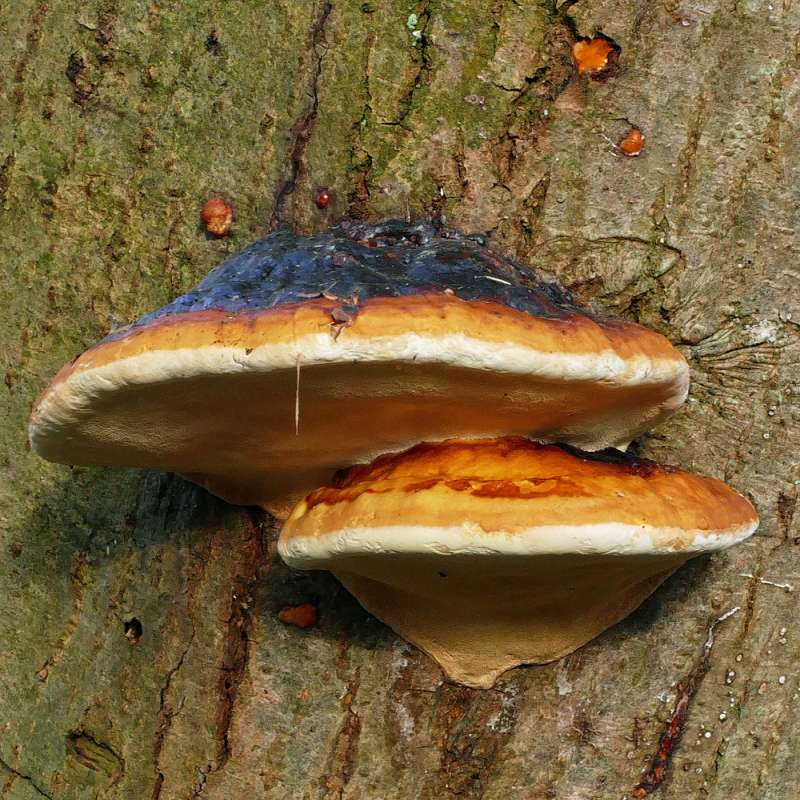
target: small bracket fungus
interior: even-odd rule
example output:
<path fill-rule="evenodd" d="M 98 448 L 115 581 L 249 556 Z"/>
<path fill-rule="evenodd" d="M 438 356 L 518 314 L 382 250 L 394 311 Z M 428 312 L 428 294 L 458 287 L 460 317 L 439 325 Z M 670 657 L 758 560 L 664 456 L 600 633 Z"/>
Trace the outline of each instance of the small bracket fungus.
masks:
<path fill-rule="evenodd" d="M 685 401 L 689 372 L 684 358 L 664 337 L 632 323 L 600 317 L 577 305 L 552 276 L 526 269 L 489 251 L 477 240 L 428 223 L 390 221 L 379 225 L 343 224 L 309 237 L 279 230 L 222 263 L 193 291 L 108 337 L 63 368 L 36 403 L 28 429 L 33 450 L 60 463 L 146 467 L 179 472 L 233 503 L 260 504 L 279 515 L 339 469 L 422 441 L 520 434 L 595 449 L 623 445 L 669 415 Z"/>
<path fill-rule="evenodd" d="M 291 514 L 281 534 L 278 551 L 288 564 L 299 569 L 331 569 L 366 609 L 437 660 L 451 679 L 470 686 L 490 687 L 501 672 L 521 664 L 550 662 L 571 652 L 631 612 L 683 562 L 701 553 L 725 548 L 751 535 L 758 519 L 750 503 L 720 481 L 631 457 L 614 450 L 591 454 L 563 446 L 538 444 L 518 437 L 487 440 L 459 440 L 420 445 L 400 454 L 383 456 L 370 465 L 353 467 L 330 485 L 311 493 Z"/>

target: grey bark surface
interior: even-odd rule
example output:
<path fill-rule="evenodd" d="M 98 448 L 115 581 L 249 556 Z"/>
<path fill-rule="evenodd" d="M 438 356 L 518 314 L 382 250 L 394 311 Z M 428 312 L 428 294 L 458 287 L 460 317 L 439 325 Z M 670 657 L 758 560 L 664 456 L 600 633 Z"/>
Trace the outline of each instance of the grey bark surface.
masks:
<path fill-rule="evenodd" d="M 623 2 L 438 1 L 292 2 L 6 0 L 0 3 L 0 309 L 0 393 L 0 796 L 15 800 L 291 798 L 365 800 L 468 798 L 523 800 L 643 797 L 795 799 L 800 758 L 800 627 L 800 531 L 795 510 L 800 479 L 800 307 L 797 230 L 800 141 L 800 7 L 791 0 Z M 559 663 L 513 670 L 485 692 L 446 684 L 437 666 L 372 618 L 327 574 L 290 572 L 275 556 L 276 527 L 261 511 L 230 507 L 176 477 L 135 471 L 67 468 L 43 462 L 27 451 L 25 426 L 30 404 L 60 366 L 109 330 L 191 288 L 216 262 L 278 225 L 318 231 L 347 214 L 368 218 L 438 213 L 459 230 L 486 232 L 497 251 L 557 273 L 584 301 L 660 330 L 681 348 L 692 367 L 692 395 L 682 411 L 640 443 L 645 455 L 723 478 L 755 502 L 763 521 L 755 539 L 727 553 L 691 561 L 628 619 Z M 622 47 L 618 72 L 602 82 L 575 73 L 571 43 L 598 30 Z M 199 206 L 213 192 L 232 199 L 238 216 L 231 238 L 207 239 L 198 224 Z M 319 605 L 319 624 L 305 631 L 280 623 L 277 611 L 305 601 Z M 626 159 L 613 147 L 632 123 L 647 137 L 643 155 Z M 334 202 L 322 211 L 312 201 L 317 187 L 329 186 Z"/>

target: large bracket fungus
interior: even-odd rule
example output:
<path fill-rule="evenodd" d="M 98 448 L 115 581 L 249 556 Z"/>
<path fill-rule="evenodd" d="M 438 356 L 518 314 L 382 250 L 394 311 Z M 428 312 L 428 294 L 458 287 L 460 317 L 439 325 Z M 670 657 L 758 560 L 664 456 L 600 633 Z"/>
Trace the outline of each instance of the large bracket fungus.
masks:
<path fill-rule="evenodd" d="M 510 666 L 551 660 L 570 652 L 630 612 L 687 557 L 733 544 L 753 531 L 757 516 L 748 502 L 721 483 L 613 453 L 680 407 L 688 392 L 688 368 L 681 354 L 662 336 L 633 323 L 605 318 L 577 305 L 553 277 L 522 267 L 487 250 L 479 237 L 464 236 L 429 223 L 388 222 L 377 225 L 345 223 L 310 237 L 279 230 L 218 266 L 195 290 L 101 341 L 62 369 L 34 406 L 29 431 L 32 447 L 45 458 L 63 463 L 151 467 L 179 472 L 231 502 L 261 505 L 280 517 L 296 506 L 280 538 L 280 553 L 294 567 L 332 569 L 365 607 L 433 656 L 454 680 L 485 687 Z M 327 487 L 336 470 L 378 458 L 371 466 L 355 467 Z M 522 436 L 584 448 L 536 444 Z"/>
<path fill-rule="evenodd" d="M 422 442 L 460 436 L 530 435 L 538 439 L 569 442 L 590 449 L 623 445 L 667 416 L 686 399 L 689 372 L 683 356 L 663 337 L 636 324 L 599 317 L 577 305 L 552 277 L 525 269 L 488 251 L 478 240 L 422 223 L 392 221 L 376 226 L 344 224 L 310 237 L 279 231 L 223 262 L 193 291 L 102 340 L 59 373 L 35 405 L 30 425 L 31 446 L 46 459 L 71 464 L 149 467 L 179 472 L 231 502 L 262 505 L 284 517 L 292 503 L 329 479 L 335 470 Z"/>

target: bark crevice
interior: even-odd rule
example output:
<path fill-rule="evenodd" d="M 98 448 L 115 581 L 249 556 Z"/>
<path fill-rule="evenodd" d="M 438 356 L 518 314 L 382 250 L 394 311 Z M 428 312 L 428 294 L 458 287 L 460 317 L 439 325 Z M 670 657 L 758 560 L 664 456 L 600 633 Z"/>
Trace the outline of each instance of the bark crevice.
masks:
<path fill-rule="evenodd" d="M 0 766 L 13 776 L 11 780 L 7 781 L 0 791 L 3 794 L 10 790 L 14 780 L 20 779 L 28 783 L 37 794 L 50 800 L 54 800 L 53 796 L 45 791 L 34 781 L 32 777 L 17 770 L 13 767 L 4 759 L 0 756 Z"/>
<path fill-rule="evenodd" d="M 324 52 L 321 47 L 325 39 L 325 29 L 333 7 L 332 2 L 326 1 L 311 29 L 311 45 L 313 53 L 312 73 L 308 92 L 311 98 L 310 108 L 301 115 L 292 127 L 290 133 L 289 172 L 278 188 L 270 222 L 270 230 L 276 230 L 283 222 L 286 201 L 293 192 L 302 173 L 305 151 L 313 133 L 317 118 L 319 105 L 318 87 L 321 75 Z"/>

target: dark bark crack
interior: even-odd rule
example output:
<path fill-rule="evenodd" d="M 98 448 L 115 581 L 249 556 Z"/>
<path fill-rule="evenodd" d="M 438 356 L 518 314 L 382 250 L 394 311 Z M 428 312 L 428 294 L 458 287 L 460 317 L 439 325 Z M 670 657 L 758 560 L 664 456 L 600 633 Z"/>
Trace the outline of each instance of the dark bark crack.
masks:
<path fill-rule="evenodd" d="M 6 199 L 10 182 L 10 175 L 15 163 L 15 155 L 12 151 L 5 158 L 0 166 L 0 214 L 3 210 Z"/>
<path fill-rule="evenodd" d="M 168 670 L 164 684 L 160 691 L 156 735 L 154 746 L 154 762 L 156 774 L 156 781 L 152 796 L 153 800 L 159 800 L 165 777 L 161 770 L 160 759 L 166 737 L 171 727 L 173 719 L 180 711 L 183 705 L 182 701 L 175 710 L 168 706 L 167 699 L 172 680 L 183 665 L 187 654 L 194 640 L 196 631 L 193 625 L 190 638 L 179 659 L 175 665 Z"/>
<path fill-rule="evenodd" d="M 289 174 L 282 182 L 278 189 L 270 222 L 270 230 L 276 230 L 283 222 L 284 209 L 287 199 L 294 191 L 302 171 L 305 151 L 314 129 L 317 117 L 319 104 L 318 87 L 322 69 L 323 52 L 321 46 L 325 36 L 325 29 L 333 4 L 329 1 L 324 4 L 320 13 L 311 29 L 311 44 L 313 53 L 312 76 L 309 89 L 311 100 L 311 106 L 294 124 L 290 131 L 291 146 L 289 158 L 290 164 Z"/>
<path fill-rule="evenodd" d="M 369 183 L 372 171 L 373 161 L 371 154 L 362 145 L 362 132 L 367 124 L 372 113 L 372 96 L 370 86 L 370 66 L 371 54 L 376 41 L 376 35 L 372 32 L 367 39 L 367 52 L 365 58 L 364 90 L 366 97 L 361 117 L 353 126 L 354 141 L 350 148 L 349 172 L 352 172 L 354 186 L 349 195 L 349 214 L 356 218 L 365 217 L 367 210 L 367 205 L 370 195 Z"/>
<path fill-rule="evenodd" d="M 123 777 L 126 769 L 125 760 L 107 743 L 99 740 L 93 735 L 82 729 L 78 729 L 68 734 L 66 741 L 67 754 L 85 769 L 105 775 L 110 780 L 110 786 L 116 785 Z"/>
<path fill-rule="evenodd" d="M 353 710 L 352 705 L 357 695 L 360 683 L 357 673 L 349 682 L 342 700 L 345 715 L 328 760 L 328 768 L 321 782 L 320 800 L 342 800 L 344 791 L 352 776 L 356 752 L 361 730 L 361 721 L 357 712 Z"/>
<path fill-rule="evenodd" d="M 639 782 L 631 791 L 632 798 L 644 798 L 656 790 L 665 780 L 676 747 L 681 739 L 692 701 L 710 666 L 710 657 L 717 626 L 741 609 L 736 607 L 712 622 L 707 629 L 706 637 L 699 658 L 686 677 L 677 685 L 677 699 L 672 713 L 666 723 L 665 729 L 660 738 L 657 750 L 651 759 L 649 766 Z"/>
<path fill-rule="evenodd" d="M 84 600 L 84 591 L 89 582 L 85 573 L 85 569 L 88 562 L 88 556 L 86 552 L 78 552 L 74 559 L 72 568 L 70 572 L 70 581 L 73 591 L 73 612 L 67 621 L 66 627 L 64 632 L 56 644 L 55 650 L 48 656 L 35 675 L 43 683 L 47 681 L 51 668 L 55 666 L 67 648 L 79 624 L 82 612 Z"/>
<path fill-rule="evenodd" d="M 518 713 L 515 692 L 499 689 L 484 691 L 444 683 L 438 690 L 439 700 L 435 724 L 440 730 L 440 758 L 439 773 L 433 777 L 429 788 L 431 797 L 439 797 L 445 794 L 476 799 L 483 796 L 488 786 L 488 779 L 502 757 L 503 748 L 514 730 Z"/>
<path fill-rule="evenodd" d="M 33 9 L 30 16 L 31 25 L 26 37 L 26 45 L 22 56 L 16 66 L 14 73 L 14 80 L 17 85 L 14 91 L 14 100 L 17 107 L 21 106 L 24 100 L 24 92 L 22 85 L 28 65 L 36 50 L 41 39 L 44 20 L 49 10 L 50 3 L 45 0 Z"/>
<path fill-rule="evenodd" d="M 798 489 L 793 485 L 790 489 L 781 491 L 778 496 L 777 503 L 777 513 L 779 525 L 784 538 L 790 538 L 795 513 L 798 499 Z"/>
<path fill-rule="evenodd" d="M 505 132 L 491 141 L 492 154 L 501 185 L 512 185 L 520 164 L 528 164 L 527 160 L 519 155 L 537 146 L 539 139 L 548 126 L 548 116 L 541 113 L 542 108 L 555 101 L 570 84 L 574 75 L 571 50 L 576 34 L 567 17 L 561 16 L 553 9 L 550 17 L 548 35 L 548 52 L 546 62 L 530 75 L 525 76 L 525 83 L 520 87 L 509 87 L 494 81 L 488 81 L 494 87 L 511 95 L 506 115 Z M 531 231 L 542 207 L 535 206 L 536 213 L 531 213 L 531 207 L 527 208 L 526 227 Z"/>
<path fill-rule="evenodd" d="M 250 635 L 255 588 L 267 559 L 265 543 L 266 529 L 263 513 L 251 508 L 248 523 L 248 534 L 240 549 L 240 557 L 232 583 L 230 612 L 225 624 L 225 633 L 217 692 L 218 698 L 215 729 L 216 751 L 214 762 L 201 771 L 202 777 L 192 794 L 192 798 L 200 797 L 204 792 L 209 776 L 224 769 L 231 755 L 230 730 L 239 689 L 244 677 L 250 652 Z"/>
<path fill-rule="evenodd" d="M 27 782 L 37 794 L 50 800 L 54 800 L 53 796 L 49 794 L 39 787 L 30 776 L 20 772 L 13 767 L 0 756 L 0 767 L 4 768 L 12 775 L 12 779 L 20 779 Z M 4 786 L 2 794 L 5 794 L 6 790 Z M 10 782 L 6 784 L 10 789 Z"/>
<path fill-rule="evenodd" d="M 403 127 L 414 106 L 415 95 L 418 89 L 427 83 L 428 76 L 432 70 L 432 61 L 430 51 L 431 42 L 428 36 L 428 31 L 432 17 L 430 3 L 425 5 L 418 15 L 418 26 L 415 32 L 419 34 L 418 41 L 413 51 L 414 59 L 417 63 L 417 70 L 408 89 L 398 102 L 399 114 L 396 118 L 380 123 L 384 125 L 399 126 Z"/>

